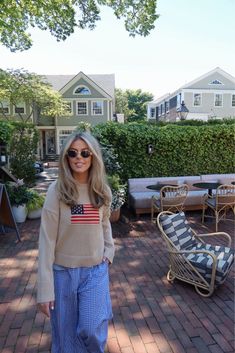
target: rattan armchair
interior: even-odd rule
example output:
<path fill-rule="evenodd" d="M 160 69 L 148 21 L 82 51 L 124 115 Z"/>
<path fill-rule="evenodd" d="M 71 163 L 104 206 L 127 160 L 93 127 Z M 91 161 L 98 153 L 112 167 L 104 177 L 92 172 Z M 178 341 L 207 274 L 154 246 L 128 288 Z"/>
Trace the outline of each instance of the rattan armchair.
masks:
<path fill-rule="evenodd" d="M 216 233 L 218 229 L 218 224 L 221 220 L 234 221 L 234 219 L 228 218 L 227 217 L 227 211 L 232 210 L 233 212 L 233 217 L 235 213 L 235 185 L 229 184 L 221 184 L 216 190 L 216 191 L 215 195 L 211 195 L 207 194 L 204 196 L 204 200 L 202 214 L 202 223 L 204 223 L 204 218 L 207 217 L 214 217 L 210 215 L 205 215 L 205 211 L 207 207 L 214 212 L 215 216 L 216 229 Z"/>
<path fill-rule="evenodd" d="M 188 185 L 184 184 L 183 184 L 179 186 L 172 186 L 168 185 L 164 186 L 160 189 L 160 193 L 158 197 L 157 195 L 152 196 L 151 205 L 151 222 L 155 222 L 157 218 L 154 214 L 161 212 L 165 210 L 176 212 L 179 212 L 183 210 L 183 208 L 186 198 L 188 194 Z"/>
<path fill-rule="evenodd" d="M 189 225 L 183 212 L 175 214 L 166 211 L 160 213 L 157 218 L 157 223 L 162 237 L 166 243 L 169 255 L 169 270 L 167 274 L 168 281 L 173 282 L 175 278 L 193 285 L 198 293 L 202 296 L 207 297 L 212 295 L 216 287 L 224 282 L 230 270 L 234 260 L 234 251 L 230 248 L 231 244 L 231 238 L 228 234 L 223 232 L 204 234 L 196 234 Z M 214 246 L 204 241 L 210 237 L 220 237 L 223 236 L 227 242 L 227 246 Z"/>

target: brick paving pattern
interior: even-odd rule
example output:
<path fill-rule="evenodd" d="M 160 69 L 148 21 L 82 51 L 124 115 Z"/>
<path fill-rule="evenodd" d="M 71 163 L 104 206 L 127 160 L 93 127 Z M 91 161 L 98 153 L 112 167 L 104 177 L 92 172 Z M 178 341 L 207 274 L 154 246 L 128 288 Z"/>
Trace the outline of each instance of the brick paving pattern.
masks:
<path fill-rule="evenodd" d="M 168 283 L 166 276 L 168 265 L 168 257 L 165 247 L 155 226 L 151 224 L 149 216 L 141 216 L 138 220 L 133 217 L 130 223 L 122 227 L 121 222 L 113 226 L 116 248 L 116 254 L 114 263 L 110 268 L 110 282 L 114 316 L 109 327 L 109 334 L 106 353 L 205 353 L 234 352 L 234 267 L 225 283 L 219 287 L 211 298 L 202 298 L 197 294 L 192 286 L 176 281 L 172 284 Z M 51 344 L 50 329 L 50 322 L 41 314 L 37 312 L 35 304 L 38 236 L 40 220 L 28 220 L 23 224 L 19 226 L 22 242 L 18 243 L 14 232 L 1 234 L 0 239 L 0 352 L 5 353 L 49 353 Z M 200 212 L 186 214 L 192 227 L 201 232 L 214 232 L 214 223 L 208 222 L 203 226 L 200 222 Z M 218 230 L 228 232 L 233 238 L 234 248 L 234 228 L 231 222 L 221 222 Z M 53 177 L 43 180 L 49 184 Z M 38 185 L 39 189 L 43 189 L 43 185 Z"/>

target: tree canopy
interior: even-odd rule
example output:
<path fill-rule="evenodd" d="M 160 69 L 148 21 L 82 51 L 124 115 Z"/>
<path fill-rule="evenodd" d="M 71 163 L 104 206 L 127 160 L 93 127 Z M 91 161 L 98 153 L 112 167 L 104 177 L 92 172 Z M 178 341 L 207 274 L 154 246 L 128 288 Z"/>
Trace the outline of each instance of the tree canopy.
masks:
<path fill-rule="evenodd" d="M 51 34 L 59 41 L 64 40 L 72 33 L 76 27 L 83 29 L 87 28 L 94 29 L 96 22 L 101 19 L 99 15 L 100 11 L 99 6 L 107 6 L 112 8 L 115 14 L 118 19 L 124 19 L 125 28 L 131 36 L 140 35 L 147 36 L 154 27 L 155 20 L 159 17 L 156 13 L 157 0 L 63 0 L 36 0 L 9 0 L 5 1 L 0 1 L 0 42 L 12 51 L 21 51 L 29 49 L 32 45 L 32 40 L 29 31 L 30 27 L 37 27 L 42 30 L 49 30 Z"/>
<path fill-rule="evenodd" d="M 115 93 L 116 113 L 120 113 L 124 114 L 125 118 L 125 120 L 129 122 L 138 121 L 142 121 L 146 120 L 147 115 L 146 104 L 154 98 L 153 94 L 147 92 L 143 92 L 141 89 L 133 90 L 125 90 L 117 89 L 116 88 Z"/>
<path fill-rule="evenodd" d="M 30 108 L 27 114 L 21 114 L 20 109 L 16 109 L 19 120 L 26 122 L 29 121 L 35 108 L 40 109 L 40 116 L 58 116 L 67 115 L 68 109 L 66 102 L 64 102 L 59 92 L 53 90 L 50 84 L 46 82 L 46 79 L 33 73 L 30 73 L 25 70 L 7 70 L 5 71 L 0 69 L 0 112 L 6 120 L 11 120 L 11 116 L 4 112 L 3 102 L 7 102 L 16 108 L 18 108 L 20 103 L 25 103 Z"/>

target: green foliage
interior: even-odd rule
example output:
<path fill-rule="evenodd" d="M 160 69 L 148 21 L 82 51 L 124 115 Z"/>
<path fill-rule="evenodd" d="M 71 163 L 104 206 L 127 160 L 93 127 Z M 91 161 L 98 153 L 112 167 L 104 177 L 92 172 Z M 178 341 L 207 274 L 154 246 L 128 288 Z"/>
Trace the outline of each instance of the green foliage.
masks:
<path fill-rule="evenodd" d="M 13 128 L 12 124 L 8 123 L 10 122 L 0 121 L 0 142 L 3 142 L 7 144 L 10 140 L 11 135 Z"/>
<path fill-rule="evenodd" d="M 235 124 L 224 124 L 193 126 L 186 126 L 168 125 L 160 127 L 154 125 L 133 123 L 129 124 L 119 124 L 111 122 L 105 124 L 101 124 L 93 128 L 92 132 L 98 135 L 101 142 L 107 144 L 111 143 L 118 157 L 118 161 L 121 167 L 119 172 L 122 182 L 126 182 L 128 178 L 189 175 L 194 175 L 220 173 L 233 173 L 235 169 L 234 150 L 235 152 Z M 146 152 L 148 144 L 152 144 L 154 148 L 154 153 L 150 155 Z"/>
<path fill-rule="evenodd" d="M 4 2 L 0 9 L 0 42 L 12 51 L 21 51 L 29 49 L 32 45 L 32 40 L 30 35 L 27 30 L 31 27 L 37 27 L 42 30 L 49 30 L 51 35 L 55 37 L 58 41 L 65 40 L 74 30 L 77 27 L 81 29 L 87 28 L 94 29 L 96 22 L 100 20 L 99 11 L 99 5 L 111 7 L 118 19 L 123 18 L 125 23 L 125 27 L 131 36 L 140 35 L 147 36 L 154 27 L 155 20 L 159 17 L 156 13 L 156 8 L 157 0 L 97 0 L 76 0 L 72 1 L 68 0 L 58 0 L 36 1 L 30 0 L 12 1 L 9 0 Z"/>
<path fill-rule="evenodd" d="M 35 177 L 34 163 L 36 159 L 35 153 L 36 155 L 37 146 L 39 139 L 39 135 L 38 131 L 35 126 L 31 124 L 15 122 L 16 123 L 12 123 L 14 127 L 11 138 L 9 147 L 10 157 L 10 168 L 13 175 L 20 179 L 24 179 L 24 181 L 28 184 L 34 183 Z"/>
<path fill-rule="evenodd" d="M 126 185 L 122 184 L 121 183 L 119 175 L 115 174 L 108 176 L 108 182 L 110 186 L 112 192 L 112 196 L 111 211 L 119 209 L 125 202 L 126 200 Z"/>
<path fill-rule="evenodd" d="M 16 108 L 18 104 L 24 102 L 26 105 L 26 110 L 25 114 L 17 113 L 17 116 L 20 121 L 28 122 L 32 117 L 33 110 L 37 107 L 41 116 L 60 116 L 68 114 L 68 107 L 62 98 L 59 92 L 53 90 L 51 86 L 46 81 L 46 79 L 33 73 L 30 73 L 25 70 L 7 70 L 5 71 L 0 69 L 0 101 L 6 101 Z M 3 112 L 1 116 L 7 120 L 13 119 Z M 15 120 L 14 116 L 13 120 Z"/>
<path fill-rule="evenodd" d="M 81 121 L 80 123 L 79 121 L 77 128 L 76 126 L 76 131 L 79 132 L 89 131 L 88 132 L 91 130 L 91 124 L 88 122 Z"/>
<path fill-rule="evenodd" d="M 16 182 L 8 182 L 5 184 L 10 201 L 11 205 L 13 206 L 13 205 L 17 206 L 26 204 L 29 201 L 30 197 L 30 192 L 28 188 L 24 185 L 23 180 L 19 180 Z"/>
<path fill-rule="evenodd" d="M 26 207 L 28 211 L 28 212 L 36 210 L 42 208 L 45 200 L 45 195 L 41 194 L 40 194 L 35 190 L 29 190 L 29 199 L 27 203 L 26 202 Z"/>
<path fill-rule="evenodd" d="M 124 91 L 120 89 L 116 89 L 115 92 L 116 109 L 116 113 L 123 113 L 126 121 L 131 122 L 137 121 L 140 122 L 146 120 L 147 116 L 147 102 L 151 101 L 153 99 L 153 95 L 150 93 L 146 92 L 142 92 L 141 89 L 135 90 L 128 90 Z"/>

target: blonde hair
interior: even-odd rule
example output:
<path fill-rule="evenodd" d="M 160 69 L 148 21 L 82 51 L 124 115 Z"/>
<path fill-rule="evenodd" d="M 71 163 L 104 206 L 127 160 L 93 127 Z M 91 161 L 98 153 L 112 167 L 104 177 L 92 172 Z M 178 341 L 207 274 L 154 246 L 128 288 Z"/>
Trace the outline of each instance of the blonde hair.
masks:
<path fill-rule="evenodd" d="M 98 142 L 90 133 L 86 132 L 80 132 L 78 133 L 74 133 L 70 135 L 64 144 L 60 154 L 59 163 L 59 177 L 57 183 L 57 188 L 60 200 L 68 205 L 72 206 L 76 204 L 79 196 L 79 187 L 76 181 L 73 176 L 68 160 L 67 152 L 69 149 L 72 143 L 80 139 L 84 141 L 88 146 L 89 149 L 92 153 L 92 159 L 91 166 L 89 170 L 88 186 L 90 199 L 93 206 L 98 208 L 104 205 L 109 205 L 111 201 L 111 192 L 106 180 L 106 175 L 101 150 Z"/>

